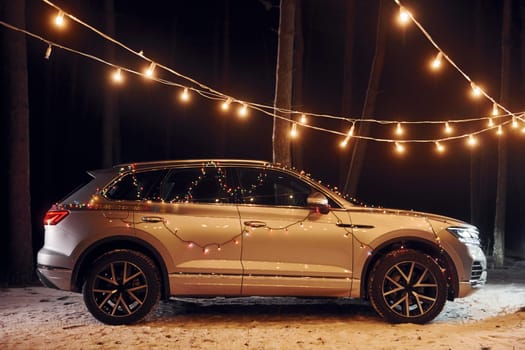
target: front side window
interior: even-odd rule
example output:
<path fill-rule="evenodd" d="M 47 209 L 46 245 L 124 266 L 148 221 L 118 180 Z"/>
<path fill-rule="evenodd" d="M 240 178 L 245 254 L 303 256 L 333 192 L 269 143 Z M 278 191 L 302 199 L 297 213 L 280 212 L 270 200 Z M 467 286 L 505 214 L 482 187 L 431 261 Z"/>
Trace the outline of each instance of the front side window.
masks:
<path fill-rule="evenodd" d="M 286 206 L 307 207 L 307 196 L 312 192 L 312 188 L 306 183 L 295 177 L 280 171 L 265 169 L 250 169 L 246 168 L 239 171 L 239 178 L 242 202 L 246 204 L 255 204 L 277 206 Z"/>

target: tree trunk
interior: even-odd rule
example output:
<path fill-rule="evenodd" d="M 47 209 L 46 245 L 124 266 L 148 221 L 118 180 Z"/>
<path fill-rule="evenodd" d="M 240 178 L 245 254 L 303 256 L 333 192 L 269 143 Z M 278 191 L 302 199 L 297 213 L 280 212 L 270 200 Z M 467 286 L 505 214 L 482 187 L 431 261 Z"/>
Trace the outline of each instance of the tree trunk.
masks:
<path fill-rule="evenodd" d="M 293 55 L 293 97 L 292 99 L 293 109 L 303 110 L 303 72 L 304 50 L 303 24 L 302 5 L 302 1 L 296 1 L 295 20 L 294 46 Z M 299 169 L 303 169 L 302 148 L 298 145 L 292 145 L 292 160 L 293 166 Z"/>
<path fill-rule="evenodd" d="M 278 50 L 277 57 L 274 108 L 278 108 L 291 109 L 293 56 L 295 15 L 295 0 L 280 0 L 280 15 L 278 41 Z M 274 117 L 272 141 L 273 149 L 273 162 L 278 163 L 284 166 L 291 166 L 291 156 L 289 130 L 291 125 L 289 121 Z M 287 114 L 280 114 L 284 117 L 290 118 L 291 116 Z"/>
<path fill-rule="evenodd" d="M 500 137 L 498 147 L 498 165 L 496 197 L 496 208 L 494 230 L 494 240 L 493 255 L 495 267 L 500 268 L 504 266 L 505 252 L 505 236 L 507 185 L 507 150 L 505 138 Z M 500 100 L 503 105 L 508 105 L 510 90 L 510 71 L 511 67 L 510 46 L 511 3 L 511 0 L 504 0 L 503 7 L 502 46 L 502 50 Z"/>
<path fill-rule="evenodd" d="M 384 64 L 384 60 L 386 49 L 387 35 L 390 24 L 386 17 L 392 13 L 386 5 L 385 0 L 381 0 L 379 3 L 376 37 L 375 51 L 368 84 L 367 92 L 361 116 L 363 118 L 374 114 L 376 102 L 379 86 Z M 367 140 L 356 139 L 353 146 L 352 154 L 348 171 L 344 188 L 344 192 L 354 196 L 356 195 L 358 183 L 360 178 L 366 152 Z M 362 136 L 367 136 L 370 131 L 370 123 L 356 125 L 356 134 Z"/>
<path fill-rule="evenodd" d="M 104 98 L 104 105 L 102 129 L 102 138 L 103 142 L 102 153 L 103 167 L 107 168 L 113 166 L 113 164 L 120 161 L 119 122 L 117 110 L 115 86 L 111 86 L 111 84 L 106 84 Z M 115 37 L 115 23 L 114 0 L 104 0 L 105 30 L 108 35 Z M 113 43 L 107 44 L 105 49 L 110 62 L 115 62 L 115 51 Z"/>
<path fill-rule="evenodd" d="M 26 284 L 33 279 L 33 259 L 30 199 L 29 127 L 28 83 L 27 70 L 26 40 L 23 34 L 13 31 L 3 30 L 1 55 L 5 63 L 5 77 L 1 80 L 5 88 L 5 111 L 1 112 L 6 116 L 7 142 L 7 182 L 8 186 L 6 203 L 10 203 L 7 207 L 8 219 L 6 228 L 2 230 L 2 235 L 8 234 L 2 238 L 2 244 L 7 243 L 7 267 L 4 282 L 16 285 Z M 14 1 L 6 0 L 1 3 L 2 18 L 20 28 L 25 28 L 25 0 Z"/>
<path fill-rule="evenodd" d="M 355 18 L 356 0 L 347 0 L 346 3 L 345 15 L 344 54 L 343 81 L 343 86 L 341 108 L 342 115 L 347 117 L 351 115 L 352 111 L 352 96 L 353 92 L 352 85 L 352 78 L 353 74 L 352 65 L 354 41 L 354 26 Z M 344 183 L 346 176 L 345 167 L 346 169 L 347 160 L 346 153 L 342 151 L 340 159 L 340 178 L 339 183 Z M 341 125 L 342 129 L 348 128 L 348 123 L 344 121 Z M 350 140 L 349 147 L 351 150 L 354 140 Z"/>

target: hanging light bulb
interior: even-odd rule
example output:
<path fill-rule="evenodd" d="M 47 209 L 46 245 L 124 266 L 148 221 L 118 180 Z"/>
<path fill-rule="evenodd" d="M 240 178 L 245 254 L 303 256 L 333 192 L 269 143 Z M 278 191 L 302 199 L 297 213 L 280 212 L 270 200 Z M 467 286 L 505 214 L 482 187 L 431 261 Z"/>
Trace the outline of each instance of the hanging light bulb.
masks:
<path fill-rule="evenodd" d="M 187 87 L 185 87 L 181 93 L 180 96 L 180 100 L 184 102 L 188 102 L 190 98 L 190 95 Z"/>
<path fill-rule="evenodd" d="M 516 129 L 517 127 L 518 129 L 518 122 L 516 116 L 513 116 L 512 118 L 512 122 L 511 124 L 512 128 Z"/>
<path fill-rule="evenodd" d="M 225 111 L 229 110 L 231 102 L 232 102 L 232 99 L 231 98 L 227 98 L 221 105 L 221 109 L 224 111 Z"/>
<path fill-rule="evenodd" d="M 441 67 L 442 64 L 443 52 L 439 51 L 434 60 L 432 61 L 431 66 L 432 69 L 437 70 Z"/>
<path fill-rule="evenodd" d="M 396 152 L 399 153 L 404 153 L 405 149 L 404 145 L 403 144 L 399 142 L 395 142 Z"/>
<path fill-rule="evenodd" d="M 497 116 L 499 114 L 499 110 L 498 105 L 495 101 L 493 104 L 492 113 L 493 116 Z"/>
<path fill-rule="evenodd" d="M 346 137 L 345 138 L 341 143 L 340 145 L 342 148 L 346 147 L 350 139 L 354 134 L 355 126 L 355 122 L 353 122 L 351 127 L 348 132 Z"/>
<path fill-rule="evenodd" d="M 63 27 L 65 23 L 64 16 L 64 12 L 61 10 L 60 9 L 54 20 L 55 25 L 58 27 Z"/>
<path fill-rule="evenodd" d="M 493 119 L 489 117 L 488 120 L 488 126 L 490 127 L 494 127 L 494 123 Z"/>
<path fill-rule="evenodd" d="M 409 11 L 408 11 L 402 6 L 400 6 L 399 16 L 398 19 L 400 24 L 405 25 L 410 21 L 410 16 L 411 18 Z"/>
<path fill-rule="evenodd" d="M 453 130 L 448 121 L 447 123 L 446 121 L 444 130 L 446 134 L 451 134 Z"/>
<path fill-rule="evenodd" d="M 305 124 L 307 123 L 307 118 L 305 114 L 301 114 L 300 121 L 300 123 L 304 125 Z"/>
<path fill-rule="evenodd" d="M 244 117 L 247 116 L 248 112 L 248 108 L 246 104 L 244 102 L 238 110 L 238 114 L 240 117 Z"/>
<path fill-rule="evenodd" d="M 477 98 L 481 96 L 482 94 L 482 89 L 473 82 L 471 82 L 472 94 L 473 97 Z"/>
<path fill-rule="evenodd" d="M 153 62 L 152 61 L 148 67 L 145 72 L 145 76 L 148 78 L 152 78 L 153 77 L 156 66 L 156 63 Z"/>
<path fill-rule="evenodd" d="M 498 136 L 504 135 L 503 134 L 503 132 L 502 125 L 500 124 L 497 129 L 497 132 L 496 132 Z"/>
<path fill-rule="evenodd" d="M 292 138 L 296 138 L 298 135 L 297 127 L 297 123 L 294 122 L 292 125 L 290 132 L 291 139 Z"/>
<path fill-rule="evenodd" d="M 468 145 L 472 147 L 476 145 L 477 144 L 477 140 L 471 133 L 468 137 L 467 141 Z"/>
<path fill-rule="evenodd" d="M 49 44 L 45 52 L 44 58 L 47 59 L 49 59 L 51 55 L 52 51 L 52 46 L 53 45 Z"/>
<path fill-rule="evenodd" d="M 436 150 L 440 153 L 443 153 L 444 152 L 445 148 L 439 141 L 435 141 Z"/>
<path fill-rule="evenodd" d="M 116 83 L 122 83 L 123 79 L 123 74 L 122 76 L 121 68 L 117 68 L 113 74 L 112 75 L 112 80 Z"/>
<path fill-rule="evenodd" d="M 402 124 L 398 122 L 396 127 L 395 134 L 399 136 L 401 136 L 402 135 L 404 131 L 401 125 Z"/>

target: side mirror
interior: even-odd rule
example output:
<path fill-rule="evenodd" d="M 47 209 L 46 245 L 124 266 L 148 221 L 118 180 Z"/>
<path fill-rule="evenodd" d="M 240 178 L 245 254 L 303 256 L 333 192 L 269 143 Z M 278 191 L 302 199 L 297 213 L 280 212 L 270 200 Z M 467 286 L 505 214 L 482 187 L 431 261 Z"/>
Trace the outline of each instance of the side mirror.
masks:
<path fill-rule="evenodd" d="M 330 207 L 328 203 L 328 200 L 326 196 L 319 192 L 313 192 L 308 196 L 307 201 L 307 205 L 313 210 L 322 214 L 328 214 L 330 209 Z"/>

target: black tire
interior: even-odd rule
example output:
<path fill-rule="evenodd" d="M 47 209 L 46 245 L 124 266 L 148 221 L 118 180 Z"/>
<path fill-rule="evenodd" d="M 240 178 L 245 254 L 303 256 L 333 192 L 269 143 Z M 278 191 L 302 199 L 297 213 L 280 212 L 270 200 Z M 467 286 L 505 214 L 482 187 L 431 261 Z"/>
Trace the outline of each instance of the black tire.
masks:
<path fill-rule="evenodd" d="M 92 315 L 97 319 L 105 324 L 114 325 L 130 324 L 138 322 L 147 316 L 157 305 L 160 299 L 160 281 L 158 269 L 152 260 L 144 254 L 129 250 L 115 250 L 102 255 L 94 261 L 83 286 L 83 295 L 85 304 Z"/>
<path fill-rule="evenodd" d="M 441 268 L 433 258 L 423 253 L 412 250 L 397 250 L 389 253 L 377 262 L 370 275 L 368 290 L 369 297 L 372 305 L 378 314 L 387 321 L 394 323 L 413 323 L 422 324 L 433 320 L 442 310 L 446 301 L 447 291 L 446 279 Z"/>

